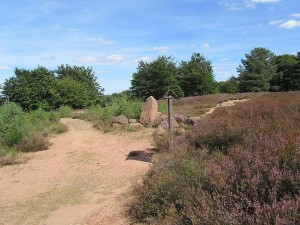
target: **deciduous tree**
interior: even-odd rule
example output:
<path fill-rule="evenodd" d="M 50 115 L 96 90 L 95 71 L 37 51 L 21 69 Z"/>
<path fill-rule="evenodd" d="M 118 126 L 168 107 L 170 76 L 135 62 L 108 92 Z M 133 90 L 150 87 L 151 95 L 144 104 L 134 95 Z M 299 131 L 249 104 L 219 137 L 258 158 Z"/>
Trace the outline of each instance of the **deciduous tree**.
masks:
<path fill-rule="evenodd" d="M 231 76 L 228 80 L 219 82 L 219 91 L 222 93 L 237 93 L 239 90 L 239 83 L 237 78 L 233 76 Z"/>
<path fill-rule="evenodd" d="M 77 66 L 64 65 L 60 65 L 56 71 L 55 72 L 58 78 L 58 79 L 71 78 L 75 81 L 86 87 L 88 98 L 89 104 L 95 104 L 100 102 L 100 98 L 103 96 L 103 92 L 104 90 L 96 80 L 96 77 L 94 72 L 92 68 L 91 67 Z"/>
<path fill-rule="evenodd" d="M 217 89 L 217 82 L 215 81 L 212 66 L 210 61 L 206 60 L 202 54 L 198 53 L 194 53 L 192 56 L 190 61 L 186 62 L 187 61 L 182 61 L 179 68 L 179 76 L 180 84 L 185 96 L 201 95 L 206 94 L 215 93 Z"/>
<path fill-rule="evenodd" d="M 49 109 L 57 107 L 60 101 L 60 97 L 57 91 L 57 80 L 55 77 L 53 72 L 44 67 L 39 66 L 37 69 L 31 70 L 21 69 L 15 68 L 15 76 L 8 79 L 4 82 L 3 89 L 3 93 L 5 97 L 11 101 L 18 103 L 23 109 L 30 110 L 34 110 L 40 107 L 44 109 Z"/>
<path fill-rule="evenodd" d="M 162 98 L 165 93 L 169 90 L 171 90 L 179 96 L 183 96 L 183 92 L 179 84 L 177 77 L 177 70 L 175 60 L 171 57 L 161 56 L 156 60 L 149 63 L 148 62 L 140 61 L 137 70 L 137 72 L 133 74 L 133 78 L 131 81 L 131 90 L 136 97 L 145 98 L 152 96 L 158 99 Z"/>

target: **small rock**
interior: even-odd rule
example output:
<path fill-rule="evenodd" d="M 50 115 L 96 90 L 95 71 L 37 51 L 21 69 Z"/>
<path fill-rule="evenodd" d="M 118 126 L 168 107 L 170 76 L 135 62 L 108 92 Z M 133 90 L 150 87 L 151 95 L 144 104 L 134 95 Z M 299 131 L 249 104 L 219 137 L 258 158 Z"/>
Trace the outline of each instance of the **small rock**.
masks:
<path fill-rule="evenodd" d="M 122 124 L 127 124 L 125 125 L 129 124 L 129 121 L 127 117 L 123 115 L 121 115 L 116 117 L 115 117 L 113 121 L 113 123 Z"/>
<path fill-rule="evenodd" d="M 200 121 L 204 119 L 203 117 L 191 117 L 187 119 L 186 122 L 187 124 L 193 126 L 197 125 Z"/>
<path fill-rule="evenodd" d="M 168 120 L 163 120 L 162 122 L 161 120 L 160 126 L 161 126 L 165 129 L 169 129 L 169 125 Z M 172 120 L 173 128 L 179 127 L 179 125 L 173 117 Z"/>
<path fill-rule="evenodd" d="M 135 128 L 140 129 L 145 127 L 140 123 L 130 123 L 129 126 Z"/>
<path fill-rule="evenodd" d="M 178 123 L 186 123 L 187 117 L 188 116 L 182 115 L 175 115 L 173 116 L 174 118 L 177 122 Z"/>
<path fill-rule="evenodd" d="M 115 128 L 121 128 L 122 126 L 122 124 L 118 123 L 114 123 L 111 125 Z"/>
<path fill-rule="evenodd" d="M 184 135 L 186 131 L 184 128 L 178 128 L 180 127 L 174 129 L 175 134 L 180 135 Z"/>
<path fill-rule="evenodd" d="M 130 119 L 128 120 L 129 124 L 132 124 L 137 123 L 137 119 Z"/>
<path fill-rule="evenodd" d="M 155 131 L 155 135 L 159 135 L 158 136 L 165 134 L 167 132 L 167 128 L 166 130 L 163 126 L 160 125 L 160 127 L 159 125 Z"/>

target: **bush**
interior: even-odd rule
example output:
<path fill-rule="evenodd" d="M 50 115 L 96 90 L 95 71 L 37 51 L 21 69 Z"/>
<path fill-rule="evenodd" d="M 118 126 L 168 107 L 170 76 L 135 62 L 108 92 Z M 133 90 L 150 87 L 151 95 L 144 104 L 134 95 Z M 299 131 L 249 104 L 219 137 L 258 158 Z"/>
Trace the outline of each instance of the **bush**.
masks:
<path fill-rule="evenodd" d="M 64 118 L 65 117 L 70 117 L 72 113 L 73 109 L 71 107 L 67 106 L 61 106 L 58 110 L 60 114 L 60 117 Z"/>
<path fill-rule="evenodd" d="M 12 165 L 18 163 L 19 163 L 19 158 L 17 156 L 17 151 L 16 153 L 15 149 L 0 149 L 0 166 Z"/>
<path fill-rule="evenodd" d="M 154 165 L 141 186 L 136 189 L 137 196 L 130 209 L 131 214 L 136 221 L 154 224 L 300 224 L 300 218 L 300 125 L 300 92 L 288 93 L 266 94 L 256 100 L 251 101 L 229 108 L 217 109 L 211 116 L 207 117 L 185 136 L 185 144 L 182 144 L 183 137 L 174 139 L 179 149 L 171 154 L 162 154 L 162 158 Z M 181 146 L 186 146 L 184 151 Z"/>
<path fill-rule="evenodd" d="M 28 136 L 23 139 L 18 147 L 19 150 L 24 152 L 35 151 L 47 150 L 50 144 L 49 140 L 40 133 L 34 133 Z"/>
<path fill-rule="evenodd" d="M 23 138 L 28 133 L 29 129 L 29 123 L 26 116 L 21 107 L 14 103 L 6 102 L 5 104 L 0 107 L 0 136 L 3 142 L 9 146 L 13 146 L 20 143 L 20 142 Z"/>
<path fill-rule="evenodd" d="M 119 98 L 114 98 L 110 104 L 109 108 L 110 107 L 112 108 L 113 114 L 114 116 L 123 115 L 127 116 L 128 118 L 139 119 L 140 115 L 142 111 L 142 107 L 143 103 L 141 101 L 137 100 L 129 99 L 125 97 L 117 97 Z"/>
<path fill-rule="evenodd" d="M 66 125 L 61 123 L 62 122 L 58 122 L 52 125 L 51 126 L 50 128 L 50 132 L 56 134 L 60 134 L 66 132 L 67 132 L 68 128 Z"/>
<path fill-rule="evenodd" d="M 85 119 L 86 120 L 91 121 L 96 128 L 99 129 L 106 131 L 110 131 L 113 130 L 112 126 L 113 118 L 120 115 L 124 115 L 128 117 L 129 118 L 135 118 L 135 119 L 139 118 L 142 110 L 142 102 L 138 100 L 129 99 L 126 97 L 117 97 L 115 98 L 114 98 L 104 107 L 98 105 L 90 106 L 85 113 L 82 114 L 77 116 L 77 118 Z"/>

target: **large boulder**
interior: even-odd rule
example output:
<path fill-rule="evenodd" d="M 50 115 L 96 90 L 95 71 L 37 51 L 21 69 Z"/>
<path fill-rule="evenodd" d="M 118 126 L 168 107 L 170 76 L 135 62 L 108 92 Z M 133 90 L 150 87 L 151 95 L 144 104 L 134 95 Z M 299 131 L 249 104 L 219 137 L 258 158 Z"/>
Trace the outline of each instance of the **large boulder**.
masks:
<path fill-rule="evenodd" d="M 144 104 L 143 110 L 140 117 L 140 123 L 144 125 L 146 127 L 153 127 L 157 125 L 157 121 L 160 117 L 161 113 L 158 112 L 158 104 L 155 98 L 151 96 L 147 98 L 145 103 Z"/>

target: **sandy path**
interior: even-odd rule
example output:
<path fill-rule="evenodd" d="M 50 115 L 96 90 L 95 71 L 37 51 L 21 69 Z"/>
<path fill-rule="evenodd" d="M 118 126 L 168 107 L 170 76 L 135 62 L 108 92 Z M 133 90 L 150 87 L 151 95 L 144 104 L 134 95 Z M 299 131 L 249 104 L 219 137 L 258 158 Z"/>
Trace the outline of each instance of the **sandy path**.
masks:
<path fill-rule="evenodd" d="M 27 163 L 0 168 L 0 225 L 20 224 L 29 225 L 39 224 L 43 225 L 86 224 L 130 224 L 125 215 L 125 205 L 131 197 L 129 193 L 135 183 L 140 180 L 149 168 L 149 163 L 146 158 L 142 157 L 145 150 L 152 147 L 150 143 L 152 130 L 145 130 L 129 133 L 112 133 L 104 134 L 92 128 L 90 123 L 74 119 L 63 119 L 62 122 L 68 125 L 69 131 L 50 140 L 52 144 L 49 150 L 29 154 L 30 159 Z M 137 155 L 127 158 L 130 151 L 142 151 Z"/>

